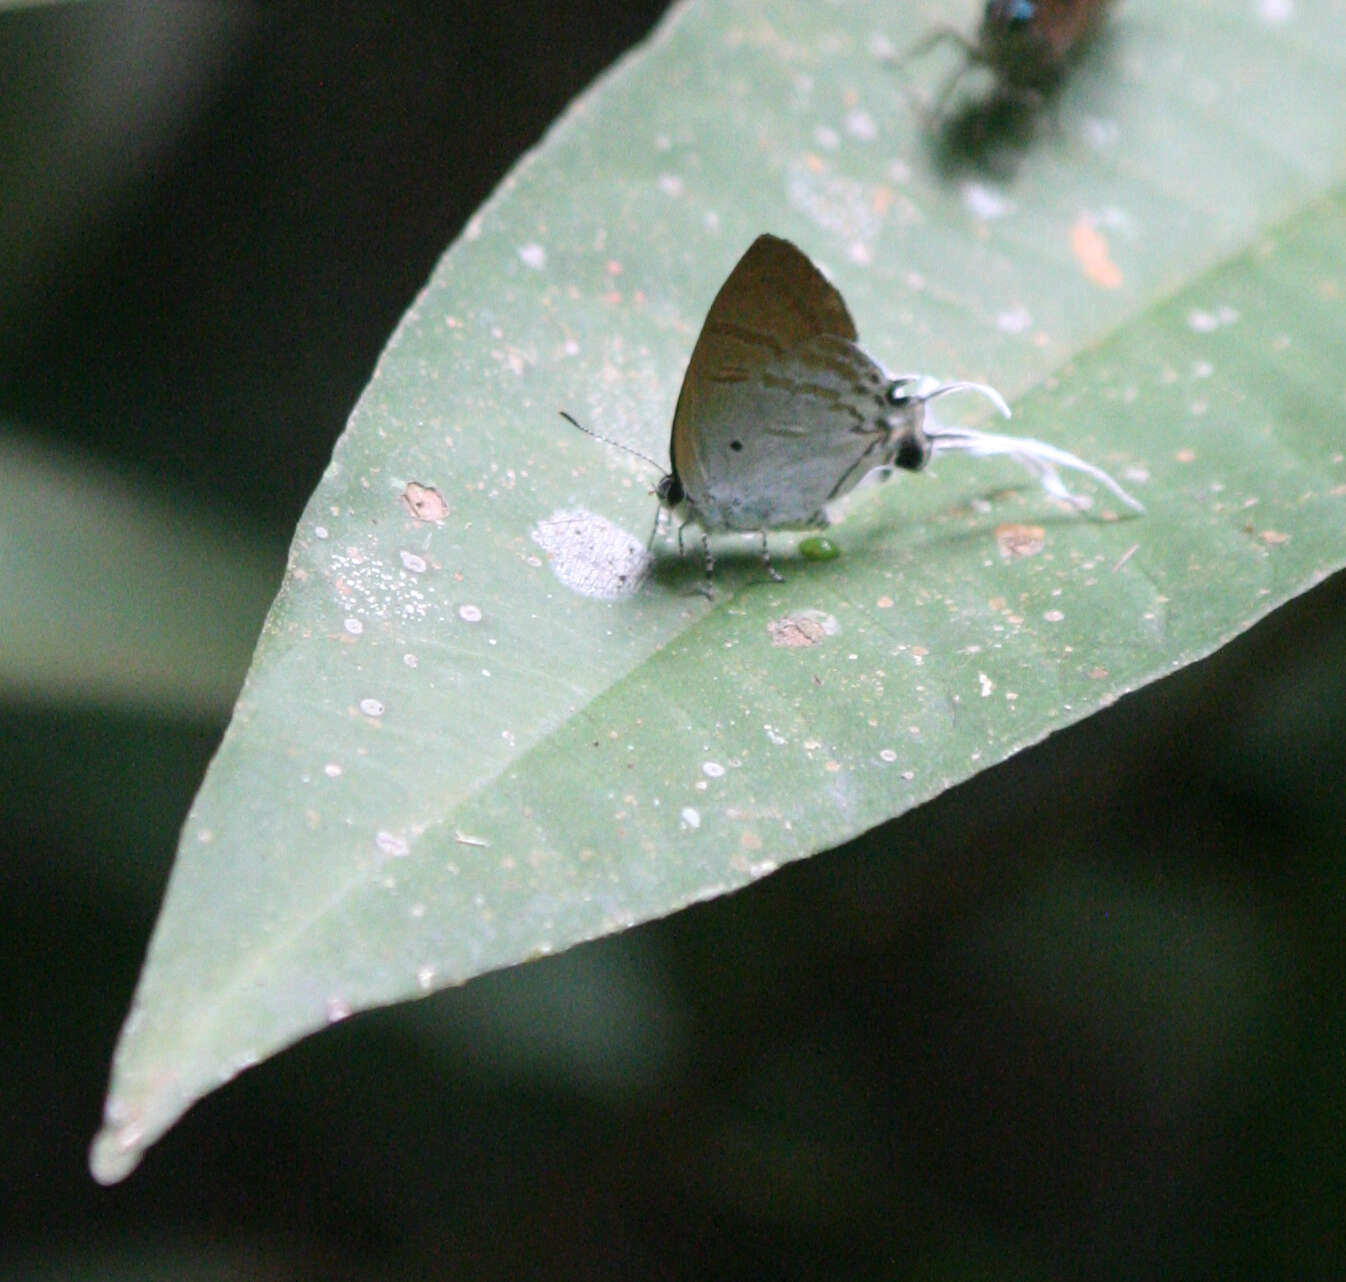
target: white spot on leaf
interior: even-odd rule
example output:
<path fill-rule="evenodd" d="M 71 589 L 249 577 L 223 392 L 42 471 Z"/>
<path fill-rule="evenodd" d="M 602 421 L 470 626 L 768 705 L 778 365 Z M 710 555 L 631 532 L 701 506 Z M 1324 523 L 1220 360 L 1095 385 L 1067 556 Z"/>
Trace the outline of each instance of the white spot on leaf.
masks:
<path fill-rule="evenodd" d="M 1001 218 L 1014 211 L 1015 205 L 1008 197 L 986 184 L 978 182 L 969 182 L 963 185 L 962 193 L 965 206 L 978 218 L 988 221 Z"/>
<path fill-rule="evenodd" d="M 636 592 L 650 570 L 652 559 L 643 544 L 626 531 L 600 516 L 582 509 L 558 511 L 538 522 L 530 536 L 545 552 L 553 572 L 564 586 L 582 595 L 604 600 L 620 599 Z"/>
<path fill-rule="evenodd" d="M 397 857 L 405 856 L 410 853 L 410 848 L 406 840 L 396 834 L 385 831 L 379 831 L 376 835 L 375 841 L 379 850 L 386 855 Z"/>

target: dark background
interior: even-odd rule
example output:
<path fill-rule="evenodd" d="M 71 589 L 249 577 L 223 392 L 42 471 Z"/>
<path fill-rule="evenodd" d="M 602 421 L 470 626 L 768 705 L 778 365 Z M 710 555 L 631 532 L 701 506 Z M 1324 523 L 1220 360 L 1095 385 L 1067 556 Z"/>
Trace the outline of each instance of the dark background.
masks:
<path fill-rule="evenodd" d="M 639 1277 L 1195 1278 L 1340 1276 L 1346 1203 L 1343 834 L 1346 830 L 1346 587 L 1340 574 L 1218 653 L 837 852 L 789 867 L 747 892 L 410 1006 L 358 1017 L 255 1069 L 195 1107 L 122 1186 L 100 1189 L 84 1168 L 109 1066 L 185 813 L 223 725 L 88 708 L 0 704 L 0 922 L 8 1016 L 0 1060 L 0 1275 L 20 1277 L 252 1278 Z M 0 421 L 205 500 L 245 522 L 276 560 L 390 331 L 470 213 L 576 92 L 653 25 L 657 5 L 590 4 L 74 6 L 1 14 Z"/>

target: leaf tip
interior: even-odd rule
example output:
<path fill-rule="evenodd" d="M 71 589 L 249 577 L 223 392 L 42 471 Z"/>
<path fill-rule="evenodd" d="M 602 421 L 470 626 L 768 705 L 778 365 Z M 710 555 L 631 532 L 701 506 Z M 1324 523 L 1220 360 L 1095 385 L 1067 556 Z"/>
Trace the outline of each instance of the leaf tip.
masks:
<path fill-rule="evenodd" d="M 127 1125 L 118 1127 L 108 1124 L 99 1131 L 90 1146 L 89 1161 L 90 1172 L 96 1181 L 105 1186 L 115 1184 L 126 1178 L 139 1164 L 144 1151 L 143 1138 L 137 1127 Z"/>

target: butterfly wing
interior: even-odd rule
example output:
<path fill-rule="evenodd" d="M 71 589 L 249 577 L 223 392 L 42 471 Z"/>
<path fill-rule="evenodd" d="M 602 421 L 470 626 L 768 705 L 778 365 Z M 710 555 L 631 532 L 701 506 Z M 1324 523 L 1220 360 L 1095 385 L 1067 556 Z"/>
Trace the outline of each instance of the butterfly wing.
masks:
<path fill-rule="evenodd" d="M 691 356 L 674 415 L 670 451 L 673 470 L 694 508 L 713 470 L 709 459 L 750 421 L 742 418 L 760 375 L 769 368 L 789 364 L 789 353 L 812 339 L 827 335 L 853 343 L 858 334 L 842 297 L 801 250 L 786 240 L 763 234 L 756 239 L 722 285 L 711 306 Z M 724 410 L 734 410 L 733 418 L 725 419 Z"/>
<path fill-rule="evenodd" d="M 706 415 L 693 457 L 695 469 L 682 474 L 691 514 L 704 529 L 753 531 L 826 525 L 825 507 L 849 491 L 874 468 L 891 462 L 895 439 L 890 426 L 894 407 L 887 401 L 888 375 L 854 342 L 826 333 L 769 356 L 748 377 L 732 381 L 711 379 L 698 392 L 697 413 Z"/>

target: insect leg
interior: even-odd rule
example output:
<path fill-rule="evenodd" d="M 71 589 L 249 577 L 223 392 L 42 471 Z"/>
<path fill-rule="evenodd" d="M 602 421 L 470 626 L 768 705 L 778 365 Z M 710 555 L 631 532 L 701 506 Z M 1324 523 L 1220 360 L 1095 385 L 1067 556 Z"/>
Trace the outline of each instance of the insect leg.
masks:
<path fill-rule="evenodd" d="M 933 128 L 941 118 L 945 104 L 956 85 L 965 75 L 972 64 L 983 61 L 981 48 L 954 28 L 941 25 L 909 49 L 897 62 L 898 67 L 903 67 L 928 53 L 937 46 L 947 42 L 955 45 L 964 53 L 965 62 L 945 78 L 931 103 L 923 103 L 908 80 L 902 83 L 909 102 L 927 128 Z"/>
<path fill-rule="evenodd" d="M 701 591 L 707 598 L 713 599 L 713 574 L 714 560 L 708 534 L 703 530 L 701 538 L 706 579 Z"/>
<path fill-rule="evenodd" d="M 763 564 L 766 572 L 771 579 L 776 582 L 783 582 L 784 578 L 771 564 L 768 544 L 767 531 L 760 531 Z"/>

